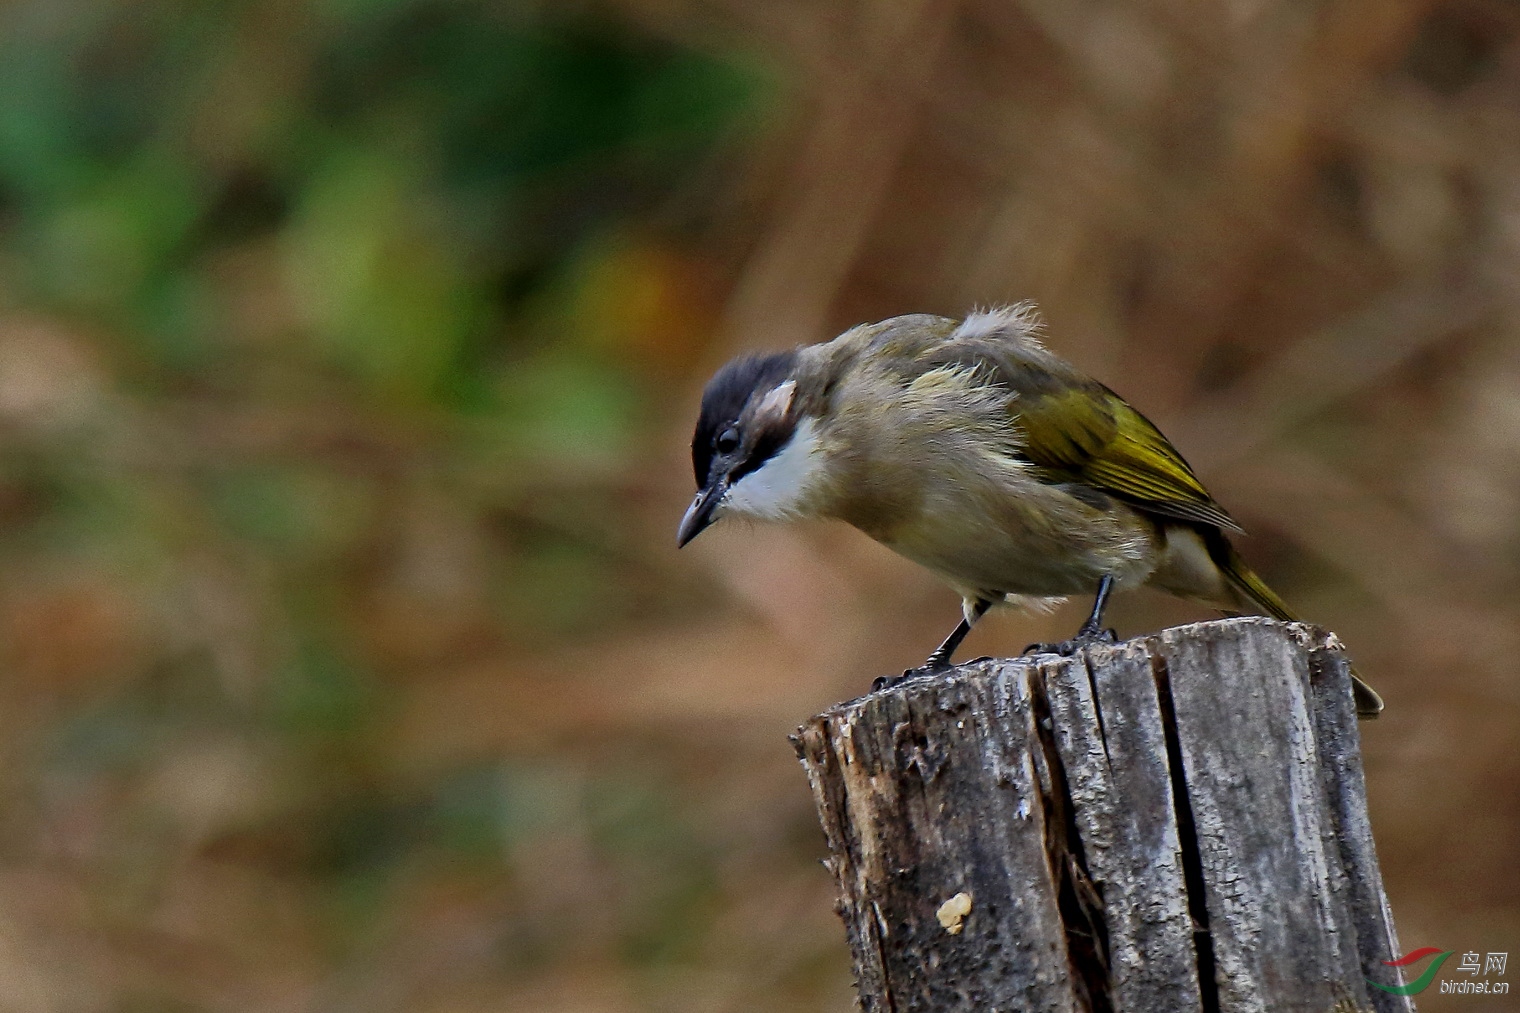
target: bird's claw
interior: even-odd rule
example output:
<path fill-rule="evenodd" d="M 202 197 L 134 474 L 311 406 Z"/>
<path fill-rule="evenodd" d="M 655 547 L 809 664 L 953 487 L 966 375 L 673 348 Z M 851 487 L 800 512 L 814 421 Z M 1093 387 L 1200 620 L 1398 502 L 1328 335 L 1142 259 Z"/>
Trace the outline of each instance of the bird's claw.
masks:
<path fill-rule="evenodd" d="M 921 666 L 904 670 L 899 676 L 879 676 L 872 682 L 871 691 L 875 692 L 898 685 L 907 680 L 921 676 L 937 674 L 945 671 L 952 667 L 949 663 L 935 664 L 931 662 Z"/>
<path fill-rule="evenodd" d="M 1086 647 L 1096 644 L 1112 644 L 1118 641 L 1116 631 L 1112 629 L 1080 630 L 1072 639 L 1054 643 L 1034 643 L 1025 648 L 1022 655 L 1027 656 L 1049 653 L 1069 657 Z"/>

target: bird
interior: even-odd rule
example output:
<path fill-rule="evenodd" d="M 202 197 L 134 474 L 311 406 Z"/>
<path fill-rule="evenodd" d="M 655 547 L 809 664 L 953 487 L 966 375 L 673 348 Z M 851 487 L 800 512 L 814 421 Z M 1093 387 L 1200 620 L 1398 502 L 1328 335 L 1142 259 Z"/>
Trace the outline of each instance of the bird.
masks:
<path fill-rule="evenodd" d="M 698 491 L 679 523 L 676 543 L 683 547 L 715 522 L 728 517 L 784 522 L 822 518 L 843 521 L 936 575 L 962 597 L 961 622 L 913 673 L 943 671 L 972 626 L 994 605 L 1049 607 L 1074 595 L 1093 594 L 1093 609 L 1071 640 L 1028 648 L 1070 655 L 1088 644 L 1116 640 L 1102 619 L 1112 592 L 1146 585 L 1235 614 L 1254 613 L 1296 622 L 1293 612 L 1243 560 L 1228 536 L 1244 533 L 1160 430 L 1118 394 L 1044 347 L 1042 321 L 1033 303 L 1025 302 L 968 312 L 962 319 L 913 313 L 850 328 L 831 340 L 782 351 L 742 356 L 721 367 L 704 388 L 690 451 Z M 1360 717 L 1375 717 L 1384 707 L 1379 695 L 1353 673 L 1354 704 Z"/>

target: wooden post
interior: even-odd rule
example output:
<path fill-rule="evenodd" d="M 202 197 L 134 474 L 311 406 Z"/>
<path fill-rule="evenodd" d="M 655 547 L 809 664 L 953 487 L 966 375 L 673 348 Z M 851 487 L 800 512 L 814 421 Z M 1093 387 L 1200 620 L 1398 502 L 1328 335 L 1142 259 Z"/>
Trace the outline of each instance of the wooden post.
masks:
<path fill-rule="evenodd" d="M 1316 628 L 1259 618 L 1240 618 L 1187 626 L 1065 658 L 1052 656 L 973 662 L 940 675 L 916 678 L 831 709 L 803 725 L 795 739 L 825 830 L 863 1010 L 1090 1013 L 1413 1011 L 1412 1001 L 1368 986 L 1365 979 L 1398 986 L 1397 946 L 1371 838 L 1347 664 L 1335 638 Z"/>

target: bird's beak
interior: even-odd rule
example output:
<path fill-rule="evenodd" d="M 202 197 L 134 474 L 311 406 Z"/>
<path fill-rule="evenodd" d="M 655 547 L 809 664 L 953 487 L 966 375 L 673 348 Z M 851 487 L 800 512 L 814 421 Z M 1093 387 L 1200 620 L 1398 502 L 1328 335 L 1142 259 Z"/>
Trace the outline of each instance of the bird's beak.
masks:
<path fill-rule="evenodd" d="M 697 494 L 680 522 L 677 535 L 678 547 L 683 547 L 710 525 L 716 518 L 716 510 L 727 489 L 727 482 L 720 478 L 711 482 Z"/>

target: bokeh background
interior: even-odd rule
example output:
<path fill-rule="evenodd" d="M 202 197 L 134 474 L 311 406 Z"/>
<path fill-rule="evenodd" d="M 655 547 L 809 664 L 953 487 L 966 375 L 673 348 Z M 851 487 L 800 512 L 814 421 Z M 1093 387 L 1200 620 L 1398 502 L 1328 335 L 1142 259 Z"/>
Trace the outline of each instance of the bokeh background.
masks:
<path fill-rule="evenodd" d="M 953 0 L 506 2 L 483 0 L 12 0 L 0 7 L 0 1011 L 704 1012 L 849 1010 L 848 962 L 806 785 L 784 736 L 810 714 L 921 658 L 956 618 L 954 596 L 847 528 L 715 530 L 678 555 L 673 528 L 693 489 L 686 449 L 702 380 L 733 353 L 818 340 L 861 320 L 1033 298 L 1045 309 L 1051 344 L 1151 414 L 1252 534 L 1242 551 L 1305 614 L 1339 632 L 1389 707 L 1363 734 L 1374 829 L 1403 944 L 1520 954 L 1520 5 L 1496 0 Z M 1086 604 L 1050 616 L 992 618 L 967 642 L 968 657 L 1068 634 Z M 1208 614 L 1143 592 L 1114 610 L 1122 634 Z M 1427 994 L 1425 1009 L 1515 1009 Z"/>

